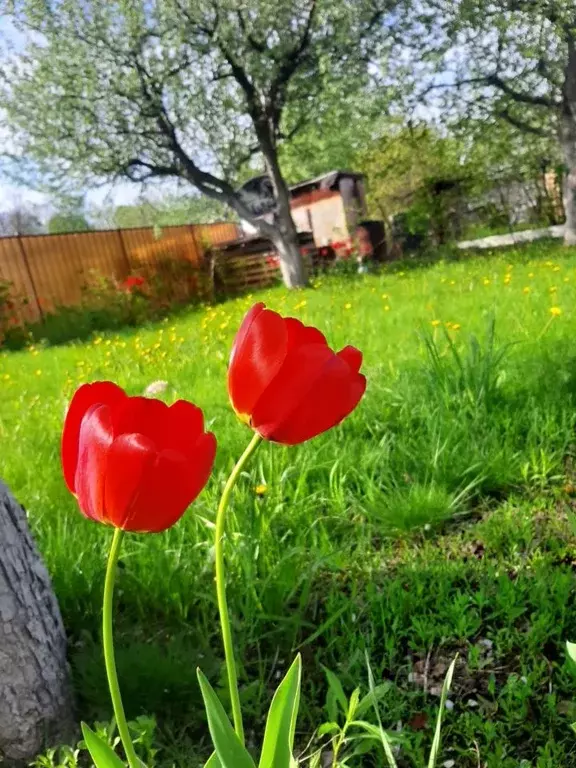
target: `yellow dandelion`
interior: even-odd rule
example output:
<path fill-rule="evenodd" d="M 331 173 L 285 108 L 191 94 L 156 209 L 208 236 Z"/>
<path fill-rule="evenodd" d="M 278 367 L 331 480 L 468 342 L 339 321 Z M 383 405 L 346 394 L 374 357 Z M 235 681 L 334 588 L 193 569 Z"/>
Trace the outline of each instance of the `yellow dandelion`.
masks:
<path fill-rule="evenodd" d="M 385 305 L 384 307 L 384 311 L 388 312 L 389 310 L 390 312 L 390 307 L 389 305 Z"/>
<path fill-rule="evenodd" d="M 389 295 L 385 293 L 384 294 L 383 293 L 381 297 L 383 300 L 387 300 L 389 299 Z"/>
<path fill-rule="evenodd" d="M 557 292 L 557 288 L 556 286 L 552 286 L 549 288 L 549 292 L 551 293 L 555 293 Z"/>
<path fill-rule="evenodd" d="M 35 372 L 36 376 L 38 376 L 42 375 L 42 370 L 38 369 Z"/>
<path fill-rule="evenodd" d="M 570 279 L 568 276 L 564 278 L 564 282 L 567 283 L 568 283 Z"/>
<path fill-rule="evenodd" d="M 98 337 L 94 339 L 94 345 L 99 345 L 101 344 L 103 340 L 101 337 Z"/>
<path fill-rule="evenodd" d="M 350 303 L 346 303 L 344 307 L 346 311 L 347 310 L 350 310 L 352 308 L 352 304 Z"/>
<path fill-rule="evenodd" d="M 561 269 L 561 267 L 559 266 L 555 266 L 552 271 L 555 272 L 559 272 Z"/>
<path fill-rule="evenodd" d="M 3 379 L 6 381 L 10 380 L 10 374 L 7 373 L 3 375 Z"/>
<path fill-rule="evenodd" d="M 437 319 L 433 320 L 432 319 L 431 323 L 433 327 L 438 327 L 441 323 L 441 321 Z"/>
<path fill-rule="evenodd" d="M 254 490 L 257 496 L 264 496 L 267 492 L 268 488 L 266 484 L 261 483 L 255 486 Z"/>
<path fill-rule="evenodd" d="M 528 286 L 527 286 L 523 288 L 523 293 L 525 294 L 529 294 L 531 290 L 532 289 Z"/>
<path fill-rule="evenodd" d="M 490 279 L 486 278 L 484 278 L 483 281 L 483 285 L 485 286 L 489 286 L 491 283 Z"/>
<path fill-rule="evenodd" d="M 461 324 L 457 323 L 452 323 L 451 330 L 456 331 L 457 331 L 461 329 Z"/>
<path fill-rule="evenodd" d="M 451 280 L 449 284 L 451 285 L 449 286 L 454 286 L 456 285 L 456 281 L 452 280 Z"/>
<path fill-rule="evenodd" d="M 550 308 L 550 314 L 555 317 L 559 316 L 562 314 L 562 310 L 560 307 L 554 306 Z"/>
<path fill-rule="evenodd" d="M 531 271 L 528 275 L 529 278 L 532 279 L 535 277 L 534 273 L 532 272 Z"/>

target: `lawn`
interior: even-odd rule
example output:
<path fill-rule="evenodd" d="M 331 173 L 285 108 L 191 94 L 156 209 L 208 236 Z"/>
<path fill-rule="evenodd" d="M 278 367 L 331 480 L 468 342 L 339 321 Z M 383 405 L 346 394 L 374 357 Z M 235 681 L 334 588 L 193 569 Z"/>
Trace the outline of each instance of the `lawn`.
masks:
<path fill-rule="evenodd" d="M 576 358 L 576 251 L 541 242 L 526 248 L 426 266 L 397 265 L 376 276 L 320 278 L 310 290 L 291 294 L 280 288 L 190 312 L 143 329 L 94 336 L 89 342 L 0 354 L 0 474 L 28 511 L 33 530 L 51 572 L 70 639 L 70 655 L 82 718 L 91 721 L 111 716 L 98 638 L 103 573 L 110 532 L 82 518 L 65 488 L 59 464 L 59 438 L 66 402 L 80 382 L 112 378 L 134 395 L 158 378 L 170 382 L 166 398 L 186 397 L 201 406 L 220 443 L 214 477 L 180 524 L 162 536 L 130 536 L 122 559 L 117 602 L 118 668 L 129 716 L 156 713 L 158 764 L 194 767 L 210 753 L 195 669 L 200 664 L 215 686 L 222 680 L 223 668 L 213 584 L 213 518 L 225 476 L 251 436 L 230 410 L 226 392 L 226 364 L 232 340 L 244 312 L 256 299 L 322 329 L 335 348 L 353 344 L 363 351 L 368 394 L 350 419 L 331 432 L 297 448 L 264 445 L 235 494 L 228 547 L 229 591 L 249 743 L 257 743 L 274 684 L 299 649 L 304 660 L 304 690 L 296 740 L 304 751 L 317 726 L 334 717 L 322 664 L 338 676 L 347 695 L 357 686 L 367 691 L 366 651 L 377 681 L 390 681 L 380 709 L 383 722 L 398 738 L 400 766 L 424 766 L 432 736 L 438 689 L 451 658 L 459 654 L 439 765 L 496 768 L 576 766 L 576 737 L 569 727 L 576 718 L 576 668 L 565 657 L 563 641 L 576 638 L 575 582 L 576 540 L 572 518 L 576 488 L 575 440 Z M 370 754 L 350 759 L 349 766 L 383 766 L 384 756 L 377 746 Z"/>

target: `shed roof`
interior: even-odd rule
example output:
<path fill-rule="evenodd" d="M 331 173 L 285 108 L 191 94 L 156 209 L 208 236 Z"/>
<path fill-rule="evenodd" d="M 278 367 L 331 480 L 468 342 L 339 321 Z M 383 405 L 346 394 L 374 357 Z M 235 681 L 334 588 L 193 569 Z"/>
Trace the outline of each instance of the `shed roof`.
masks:
<path fill-rule="evenodd" d="M 356 179 L 360 179 L 364 178 L 364 174 L 342 170 L 333 170 L 326 173 L 290 186 L 290 191 L 299 191 L 304 189 L 307 187 L 315 187 L 321 189 L 330 189 L 343 177 Z"/>

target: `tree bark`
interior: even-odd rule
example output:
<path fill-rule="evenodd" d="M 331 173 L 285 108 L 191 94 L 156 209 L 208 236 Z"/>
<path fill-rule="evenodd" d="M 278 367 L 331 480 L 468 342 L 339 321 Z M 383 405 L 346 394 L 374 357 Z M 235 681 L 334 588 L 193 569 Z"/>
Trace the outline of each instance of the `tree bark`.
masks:
<path fill-rule="evenodd" d="M 565 216 L 564 244 L 569 245 L 576 245 L 576 41 L 570 36 L 568 40 L 568 58 L 565 72 L 559 130 L 561 146 L 563 153 L 565 168 L 564 188 L 563 192 Z"/>
<path fill-rule="evenodd" d="M 66 639 L 58 605 L 52 590 L 49 576 L 29 531 L 25 511 L 13 498 L 4 484 L 0 480 L 0 539 L 2 546 L 0 561 L 0 760 L 13 765 L 29 761 L 36 756 L 45 744 L 66 743 L 74 732 L 72 698 L 66 654 Z"/>
<path fill-rule="evenodd" d="M 279 252 L 281 273 L 285 284 L 289 289 L 304 287 L 309 283 L 306 268 L 300 251 L 297 230 L 292 218 L 290 200 L 290 193 L 279 166 L 277 150 L 271 138 L 259 132 L 259 139 L 268 172 L 271 179 L 277 206 L 274 221 L 276 232 L 272 237 L 273 242 Z"/>

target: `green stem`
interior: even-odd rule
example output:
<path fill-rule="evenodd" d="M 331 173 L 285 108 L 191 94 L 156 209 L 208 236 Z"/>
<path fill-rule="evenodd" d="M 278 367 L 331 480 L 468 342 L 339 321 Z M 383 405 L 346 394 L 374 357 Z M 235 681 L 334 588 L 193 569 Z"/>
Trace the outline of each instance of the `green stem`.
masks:
<path fill-rule="evenodd" d="M 262 439 L 257 433 L 253 438 L 236 464 L 225 485 L 216 516 L 215 546 L 216 586 L 218 605 L 225 657 L 232 710 L 235 730 L 242 743 L 244 743 L 244 733 L 238 687 L 237 675 L 226 595 L 225 567 L 224 560 L 224 540 L 226 513 L 229 504 L 231 493 L 244 467 L 260 443 Z"/>
<path fill-rule="evenodd" d="M 136 754 L 130 735 L 125 715 L 119 687 L 114 654 L 113 633 L 113 597 L 115 578 L 119 554 L 124 531 L 117 528 L 114 533 L 108 559 L 104 590 L 103 609 L 103 644 L 105 664 L 111 698 L 118 731 L 121 739 L 130 768 L 140 768 L 140 762 Z"/>

